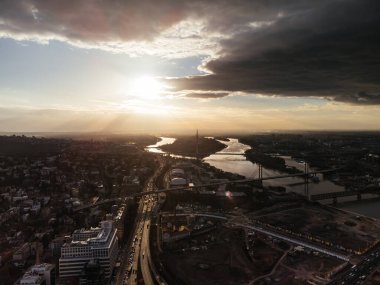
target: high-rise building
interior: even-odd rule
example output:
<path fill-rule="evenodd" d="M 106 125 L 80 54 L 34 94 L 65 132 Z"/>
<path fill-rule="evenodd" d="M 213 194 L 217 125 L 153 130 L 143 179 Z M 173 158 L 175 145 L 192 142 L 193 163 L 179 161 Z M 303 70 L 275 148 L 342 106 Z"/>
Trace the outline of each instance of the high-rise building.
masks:
<path fill-rule="evenodd" d="M 119 208 L 114 218 L 115 227 L 117 230 L 117 236 L 119 241 L 122 242 L 124 241 L 124 234 L 125 228 L 124 230 L 125 223 L 125 219 L 127 210 L 127 206 L 125 205 L 123 205 L 123 206 Z"/>
<path fill-rule="evenodd" d="M 61 256 L 59 260 L 59 270 L 60 278 L 79 277 L 84 269 L 86 264 L 92 260 L 97 259 L 101 268 L 104 270 L 105 277 L 108 279 L 111 275 L 115 264 L 118 252 L 118 240 L 116 234 L 117 230 L 113 226 L 113 222 L 109 220 L 100 222 L 100 227 L 76 230 L 72 235 L 72 239 L 70 243 L 65 243 L 61 249 Z"/>

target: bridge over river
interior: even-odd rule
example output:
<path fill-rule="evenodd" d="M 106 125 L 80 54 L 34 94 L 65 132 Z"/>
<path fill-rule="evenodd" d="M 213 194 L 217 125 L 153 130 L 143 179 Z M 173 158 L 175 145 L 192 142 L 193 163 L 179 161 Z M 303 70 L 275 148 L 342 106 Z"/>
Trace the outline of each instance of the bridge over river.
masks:
<path fill-rule="evenodd" d="M 196 190 L 205 187 L 222 185 L 229 184 L 235 184 L 251 182 L 261 182 L 266 180 L 279 179 L 289 177 L 309 177 L 316 174 L 321 173 L 328 173 L 337 171 L 340 169 L 327 169 L 329 170 L 324 170 L 305 173 L 290 174 L 265 177 L 250 179 L 230 180 L 216 183 L 204 184 L 192 186 L 169 188 L 159 190 L 151 191 L 146 191 L 138 193 L 133 194 L 126 197 L 125 196 L 124 201 L 128 199 L 133 199 L 137 197 L 140 197 L 154 194 L 155 195 L 162 193 L 177 191 L 186 190 Z M 122 198 L 111 198 L 113 199 L 108 199 L 100 201 L 96 203 L 91 203 L 83 205 L 73 209 L 74 212 L 76 212 L 89 208 L 96 206 L 102 205 L 104 204 L 123 200 Z"/>

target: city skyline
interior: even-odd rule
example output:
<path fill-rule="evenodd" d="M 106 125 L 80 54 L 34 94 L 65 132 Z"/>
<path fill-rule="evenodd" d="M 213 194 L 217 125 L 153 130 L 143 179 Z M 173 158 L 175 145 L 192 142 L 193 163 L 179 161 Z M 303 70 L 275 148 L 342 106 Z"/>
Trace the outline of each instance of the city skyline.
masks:
<path fill-rule="evenodd" d="M 270 1 L 240 1 L 236 3 L 221 1 L 114 1 L 110 2 L 92 1 L 3 1 L 0 5 L 0 53 L 2 57 L 0 68 L 0 132 L 104 132 L 127 133 L 193 133 L 197 128 L 205 132 L 246 132 L 276 130 L 380 130 L 379 110 L 380 98 L 379 18 L 380 6 L 378 1 Z"/>

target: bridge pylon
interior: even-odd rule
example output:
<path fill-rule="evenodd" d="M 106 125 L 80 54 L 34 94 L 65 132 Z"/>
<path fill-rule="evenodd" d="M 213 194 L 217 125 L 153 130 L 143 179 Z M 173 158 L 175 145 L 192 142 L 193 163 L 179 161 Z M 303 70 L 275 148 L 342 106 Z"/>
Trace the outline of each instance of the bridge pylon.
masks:
<path fill-rule="evenodd" d="M 195 154 L 196 156 L 197 161 L 199 158 L 199 137 L 198 128 L 196 131 L 196 147 L 195 145 L 196 150 Z"/>
<path fill-rule="evenodd" d="M 261 164 L 257 165 L 259 166 L 259 179 L 262 179 L 263 177 L 263 168 Z"/>
<path fill-rule="evenodd" d="M 263 180 L 263 167 L 260 163 L 256 164 L 258 165 L 258 179 L 257 183 L 259 187 L 261 187 L 263 183 L 262 178 Z"/>
<path fill-rule="evenodd" d="M 309 189 L 309 176 L 308 178 L 309 174 L 308 175 L 309 171 L 309 166 L 307 162 L 305 160 L 304 165 L 304 170 L 305 176 L 304 181 L 305 179 L 304 193 L 308 200 L 310 200 Z"/>

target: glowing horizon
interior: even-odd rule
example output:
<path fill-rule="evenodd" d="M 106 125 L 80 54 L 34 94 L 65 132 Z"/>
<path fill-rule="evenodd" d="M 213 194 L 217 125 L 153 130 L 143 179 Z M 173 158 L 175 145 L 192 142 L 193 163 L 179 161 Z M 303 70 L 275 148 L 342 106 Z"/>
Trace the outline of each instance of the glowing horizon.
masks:
<path fill-rule="evenodd" d="M 378 45 L 376 41 L 378 18 L 374 7 L 379 4 L 372 0 L 344 2 L 333 0 L 324 4 L 295 1 L 292 5 L 276 3 L 261 6 L 255 2 L 244 1 L 232 8 L 230 2 L 216 3 L 197 0 L 191 5 L 185 1 L 157 3 L 146 0 L 136 3 L 117 1 L 110 3 L 89 1 L 84 4 L 73 2 L 58 5 L 32 1 L 27 6 L 12 1 L 4 4 L 0 10 L 0 53 L 2 57 L 0 68 L 0 131 L 16 132 L 43 131 L 87 132 L 92 131 L 164 133 L 172 131 L 191 132 L 197 128 L 220 132 L 227 130 L 241 132 L 277 130 L 380 130 L 380 83 L 376 79 L 380 71 Z M 330 11 L 345 11 L 338 17 L 330 17 Z M 366 21 L 354 16 L 360 10 Z M 71 11 L 68 18 L 64 11 Z M 92 17 L 83 17 L 91 13 Z"/>

